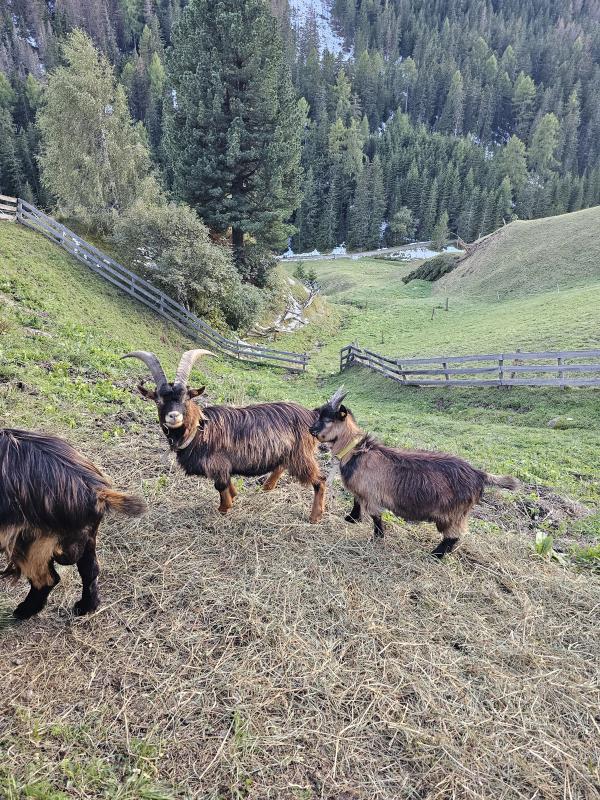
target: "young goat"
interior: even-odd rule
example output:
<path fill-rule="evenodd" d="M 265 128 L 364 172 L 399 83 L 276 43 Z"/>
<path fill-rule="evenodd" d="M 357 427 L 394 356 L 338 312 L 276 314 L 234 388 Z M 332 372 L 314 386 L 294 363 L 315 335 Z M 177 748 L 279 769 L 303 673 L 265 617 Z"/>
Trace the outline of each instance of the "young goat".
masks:
<path fill-rule="evenodd" d="M 2 576 L 27 577 L 31 586 L 26 599 L 13 611 L 16 618 L 25 619 L 43 610 L 50 593 L 60 580 L 53 562 L 65 565 L 77 564 L 83 586 L 82 597 L 73 608 L 76 615 L 84 615 L 96 610 L 99 604 L 97 582 L 99 570 L 96 554 L 96 534 L 104 515 L 109 509 L 131 516 L 139 516 L 146 510 L 142 499 L 113 490 L 109 481 L 98 469 L 65 441 L 57 437 L 13 429 L 0 429 L 0 550 L 5 552 L 8 564 Z"/>
<path fill-rule="evenodd" d="M 473 506 L 479 501 L 486 486 L 490 485 L 513 489 L 518 487 L 518 483 L 513 477 L 492 475 L 475 468 L 459 457 L 435 452 L 402 450 L 385 446 L 359 428 L 350 410 L 341 404 L 346 394 L 340 388 L 327 403 L 318 410 L 318 419 L 310 431 L 319 441 L 329 443 L 333 453 L 339 459 L 341 475 L 344 485 L 354 496 L 354 505 L 346 520 L 352 523 L 360 521 L 362 513 L 370 515 L 374 523 L 374 536 L 379 539 L 385 535 L 381 515 L 385 508 L 406 520 L 433 522 L 444 538 L 431 554 L 439 558 L 453 550 L 460 538 L 468 529 L 468 518 Z"/>
<path fill-rule="evenodd" d="M 212 480 L 220 495 L 219 512 L 227 514 L 237 493 L 231 479 L 232 475 L 251 477 L 271 473 L 262 487 L 268 491 L 274 489 L 285 469 L 301 483 L 313 486 L 314 498 L 310 518 L 311 523 L 319 522 L 323 514 L 325 498 L 325 481 L 315 457 L 316 443 L 308 429 L 316 420 L 315 413 L 293 403 L 280 402 L 252 405 L 240 408 L 224 406 L 208 406 L 202 409 L 192 400 L 204 392 L 205 388 L 193 389 L 186 385 L 196 358 L 211 352 L 197 349 L 183 354 L 173 383 L 168 381 L 156 355 L 143 351 L 131 352 L 122 358 L 139 358 L 149 367 L 157 389 L 149 390 L 141 383 L 138 387 L 143 396 L 156 401 L 160 424 L 180 465 L 188 475 L 204 476 Z"/>

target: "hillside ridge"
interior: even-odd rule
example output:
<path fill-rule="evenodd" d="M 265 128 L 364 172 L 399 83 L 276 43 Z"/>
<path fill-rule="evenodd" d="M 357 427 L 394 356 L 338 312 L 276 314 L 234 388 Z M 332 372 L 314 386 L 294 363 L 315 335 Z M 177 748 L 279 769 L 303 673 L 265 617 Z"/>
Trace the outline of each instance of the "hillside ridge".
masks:
<path fill-rule="evenodd" d="M 557 289 L 571 288 L 591 281 L 600 281 L 600 238 L 597 232 L 600 228 L 600 205 L 579 211 L 535 220 L 517 220 L 482 238 L 470 246 L 470 251 L 454 270 L 435 284 L 434 292 L 447 294 L 460 293 L 500 299 Z M 572 251 L 577 244 L 577 257 Z"/>

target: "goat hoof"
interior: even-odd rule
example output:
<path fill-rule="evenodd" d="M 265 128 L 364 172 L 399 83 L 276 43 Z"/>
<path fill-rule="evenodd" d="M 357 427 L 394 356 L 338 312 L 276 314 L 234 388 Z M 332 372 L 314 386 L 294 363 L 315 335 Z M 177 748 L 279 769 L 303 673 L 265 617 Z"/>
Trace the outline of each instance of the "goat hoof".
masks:
<path fill-rule="evenodd" d="M 73 614 L 78 617 L 87 615 L 92 613 L 96 611 L 100 604 L 99 599 L 92 602 L 80 600 L 74 604 L 73 609 Z"/>
<path fill-rule="evenodd" d="M 34 608 L 25 601 L 21 603 L 14 609 L 13 614 L 14 617 L 19 620 L 26 620 L 37 614 L 42 609 Z"/>
<path fill-rule="evenodd" d="M 312 524 L 316 524 L 320 522 L 322 518 L 321 516 L 315 517 L 311 516 L 309 519 L 310 523 Z"/>
<path fill-rule="evenodd" d="M 347 514 L 344 519 L 345 519 L 345 521 L 351 524 L 356 524 L 360 522 L 360 519 L 354 518 L 351 514 Z"/>
<path fill-rule="evenodd" d="M 219 513 L 223 515 L 224 516 L 228 513 L 230 509 L 229 508 L 225 508 L 219 507 L 218 509 Z"/>
<path fill-rule="evenodd" d="M 440 561 L 444 558 L 445 552 L 440 550 L 439 551 L 437 548 L 432 551 L 431 550 L 430 556 L 434 558 L 439 561 Z"/>

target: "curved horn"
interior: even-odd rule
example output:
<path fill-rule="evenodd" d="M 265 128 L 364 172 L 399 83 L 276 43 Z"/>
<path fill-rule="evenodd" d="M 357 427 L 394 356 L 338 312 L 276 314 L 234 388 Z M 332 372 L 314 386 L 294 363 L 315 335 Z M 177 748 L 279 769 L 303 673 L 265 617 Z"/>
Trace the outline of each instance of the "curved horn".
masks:
<path fill-rule="evenodd" d="M 153 353 L 145 351 L 136 351 L 127 354 L 121 357 L 122 359 L 129 358 L 136 358 L 144 362 L 150 370 L 154 381 L 158 387 L 168 383 L 165 373 L 156 355 Z"/>
<path fill-rule="evenodd" d="M 338 410 L 347 393 L 344 389 L 344 385 L 341 385 L 327 403 L 336 411 Z"/>
<path fill-rule="evenodd" d="M 207 355 L 216 355 L 210 351 L 203 349 L 195 349 L 193 350 L 187 351 L 182 355 L 176 374 L 174 383 L 186 385 L 191 371 L 195 362 L 200 356 Z"/>

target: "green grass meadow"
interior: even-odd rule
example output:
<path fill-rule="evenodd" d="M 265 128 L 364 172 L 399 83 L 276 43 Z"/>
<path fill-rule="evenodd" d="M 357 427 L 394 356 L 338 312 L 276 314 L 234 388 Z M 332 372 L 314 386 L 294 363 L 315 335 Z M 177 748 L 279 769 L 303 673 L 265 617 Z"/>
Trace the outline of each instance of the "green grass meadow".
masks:
<path fill-rule="evenodd" d="M 433 531 L 391 518 L 383 550 L 372 545 L 370 527 L 342 522 L 348 498 L 332 485 L 322 526 L 307 525 L 308 493 L 289 481 L 267 497 L 252 481 L 240 486 L 241 498 L 225 520 L 217 512 L 214 488 L 169 466 L 153 403 L 144 402 L 135 389 L 147 368 L 119 357 L 134 348 L 155 351 L 171 376 L 182 351 L 198 345 L 118 291 L 40 235 L 15 224 L 0 222 L 0 426 L 45 430 L 64 435 L 116 478 L 117 486 L 145 493 L 150 511 L 142 520 L 106 520 L 101 545 L 103 605 L 93 617 L 72 621 L 67 608 L 79 586 L 75 571 L 65 567 L 63 581 L 40 618 L 18 627 L 8 614 L 23 586 L 1 590 L 0 634 L 7 643 L 0 666 L 8 687 L 0 704 L 0 798 L 145 800 L 344 797 L 365 763 L 392 782 L 377 797 L 426 796 L 467 759 L 484 754 L 501 783 L 504 769 L 522 770 L 533 726 L 550 719 L 548 735 L 575 764 L 584 728 L 589 705 L 588 609 L 595 608 L 600 542 L 600 390 L 404 387 L 361 368 L 339 373 L 339 347 L 354 341 L 382 353 L 403 356 L 467 354 L 511 349 L 597 346 L 600 327 L 600 281 L 555 292 L 520 293 L 509 301 L 449 293 L 449 310 L 431 309 L 443 301 L 426 282 L 401 282 L 414 266 L 373 259 L 313 263 L 323 292 L 308 309 L 309 323 L 296 333 L 277 336 L 272 346 L 311 353 L 307 374 L 220 358 L 201 359 L 190 382 L 207 387 L 208 401 L 238 404 L 284 398 L 317 407 L 343 382 L 358 423 L 394 445 L 451 451 L 492 472 L 513 474 L 526 484 L 520 493 L 492 498 L 475 519 L 463 550 L 440 565 L 427 556 Z M 532 715 L 522 727 L 500 729 L 488 711 L 501 674 L 505 692 L 497 703 Z M 550 527 L 536 512 L 546 498 L 559 511 L 571 498 L 592 512 Z M 546 749 L 552 800 L 562 762 Z M 543 690 L 538 713 L 524 689 L 538 681 Z M 322 762 L 322 792 L 306 776 Z M 374 796 L 367 779 L 356 800 Z M 560 685 L 546 679 L 552 669 L 563 676 Z M 565 418 L 564 426 L 548 428 L 554 417 Z M 547 532 L 559 539 L 558 555 Z M 514 756 L 516 736 L 525 736 Z"/>
<path fill-rule="evenodd" d="M 193 374 L 193 381 L 206 384 L 210 401 L 236 403 L 287 398 L 316 407 L 342 381 L 349 390 L 348 402 L 361 424 L 393 444 L 455 451 L 493 472 L 511 472 L 528 483 L 548 484 L 588 502 L 600 502 L 600 392 L 596 390 L 419 388 L 402 386 L 358 368 L 339 376 L 339 348 L 353 340 L 384 354 L 407 356 L 463 354 L 507 349 L 587 347 L 597 346 L 600 327 L 600 282 L 555 294 L 551 292 L 486 304 L 450 296 L 448 312 L 437 308 L 432 321 L 431 310 L 438 302 L 427 282 L 402 283 L 402 277 L 415 266 L 375 259 L 345 260 L 313 263 L 325 298 L 311 310 L 311 322 L 299 332 L 278 336 L 272 346 L 310 352 L 311 362 L 307 375 L 292 375 L 265 365 L 242 364 L 224 359 L 204 359 Z M 152 349 L 172 371 L 182 350 L 195 345 L 178 331 L 139 306 L 36 233 L 9 223 L 0 224 L 1 271 L 0 276 L 0 410 L 4 424 L 76 430 L 94 418 L 105 439 L 119 436 L 131 410 L 152 421 L 155 411 L 134 392 L 136 381 L 146 374 L 143 365 L 119 359 L 131 349 Z M 558 415 L 573 419 L 566 430 L 548 429 L 547 422 Z"/>

